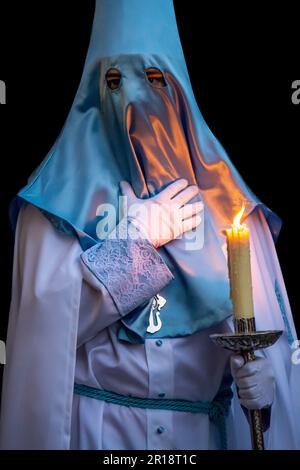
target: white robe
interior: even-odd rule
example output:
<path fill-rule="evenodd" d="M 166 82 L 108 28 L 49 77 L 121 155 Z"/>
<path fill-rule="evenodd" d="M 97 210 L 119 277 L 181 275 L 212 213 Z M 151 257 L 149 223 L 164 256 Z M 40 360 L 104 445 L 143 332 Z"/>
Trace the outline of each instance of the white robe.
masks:
<path fill-rule="evenodd" d="M 99 280 L 80 262 L 81 248 L 77 240 L 56 231 L 38 209 L 28 205 L 20 213 L 16 233 L 12 297 L 7 342 L 7 363 L 5 367 L 0 428 L 0 445 L 2 449 L 213 449 L 218 449 L 218 431 L 207 415 L 158 410 L 147 410 L 123 407 L 72 394 L 74 381 L 127 395 L 150 397 L 180 398 L 191 400 L 212 400 L 216 394 L 225 373 L 229 354 L 213 344 L 208 335 L 232 329 L 231 320 L 205 331 L 183 338 L 163 339 L 161 345 L 152 339 L 137 345 L 119 341 L 116 336 L 121 314 L 113 297 Z M 252 237 L 252 259 L 255 309 L 258 329 L 280 329 L 286 332 L 276 345 L 264 352 L 271 361 L 276 374 L 276 396 L 272 409 L 270 430 L 265 434 L 267 449 L 300 449 L 300 407 L 299 403 L 300 365 L 293 364 L 291 343 L 296 334 L 278 260 L 270 232 L 259 208 L 247 218 Z M 248 424 L 235 395 L 227 423 L 230 449 L 247 449 L 251 448 Z M 279 303 L 274 288 L 276 279 L 280 290 L 281 298 Z"/>

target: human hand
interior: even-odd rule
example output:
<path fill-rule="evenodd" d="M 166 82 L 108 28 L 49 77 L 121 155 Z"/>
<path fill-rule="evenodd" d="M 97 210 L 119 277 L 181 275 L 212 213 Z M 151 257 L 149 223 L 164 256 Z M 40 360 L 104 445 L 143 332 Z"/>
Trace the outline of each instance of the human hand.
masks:
<path fill-rule="evenodd" d="M 137 198 L 130 184 L 124 180 L 120 184 L 122 195 L 127 197 L 128 217 L 145 235 L 155 248 L 165 245 L 165 244 L 198 226 L 201 222 L 201 218 L 199 214 L 203 209 L 203 201 L 186 204 L 199 193 L 199 188 L 195 185 L 188 185 L 188 181 L 184 179 L 180 179 L 175 181 L 155 196 L 147 199 L 143 199 Z"/>
<path fill-rule="evenodd" d="M 231 373 L 237 386 L 241 405 L 250 410 L 259 410 L 271 406 L 274 400 L 275 386 L 275 380 L 272 365 L 269 360 L 262 358 L 256 358 L 254 361 L 245 363 L 244 358 L 239 355 L 233 355 L 231 358 Z"/>

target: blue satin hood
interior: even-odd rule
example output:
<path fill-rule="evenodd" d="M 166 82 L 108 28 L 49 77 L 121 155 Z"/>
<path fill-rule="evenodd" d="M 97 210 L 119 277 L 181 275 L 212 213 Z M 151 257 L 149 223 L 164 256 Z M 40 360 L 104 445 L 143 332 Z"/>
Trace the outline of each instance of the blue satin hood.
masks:
<path fill-rule="evenodd" d="M 279 235 L 281 220 L 259 201 L 247 186 L 230 161 L 224 150 L 208 128 L 200 112 L 193 93 L 178 33 L 172 0 L 97 0 L 91 40 L 80 85 L 64 127 L 53 147 L 40 166 L 31 176 L 27 186 L 20 191 L 11 206 L 11 218 L 15 225 L 20 206 L 26 201 L 42 209 L 58 228 L 78 238 L 84 250 L 98 242 L 97 228 L 100 218 L 97 211 L 102 204 L 112 204 L 119 211 L 119 182 L 124 179 L 131 183 L 138 198 L 147 198 L 156 194 L 177 178 L 186 178 L 190 184 L 198 184 L 205 207 L 204 222 L 204 246 L 197 250 L 186 250 L 184 237 L 159 248 L 159 252 L 176 278 L 160 292 L 168 301 L 162 312 L 163 328 L 153 336 L 160 337 L 185 336 L 209 327 L 231 315 L 232 308 L 230 300 L 226 258 L 222 250 L 225 240 L 223 230 L 230 225 L 238 208 L 246 201 L 246 217 L 258 204 L 262 205 L 274 239 Z M 150 303 L 126 316 L 119 334 L 120 338 L 129 341 L 143 341 L 147 336 L 146 329 Z M 156 67 L 163 72 L 167 86 L 162 88 L 151 85 L 145 73 L 147 67 Z M 120 69 L 122 79 L 120 88 L 113 91 L 107 87 L 105 75 L 110 67 Z"/>

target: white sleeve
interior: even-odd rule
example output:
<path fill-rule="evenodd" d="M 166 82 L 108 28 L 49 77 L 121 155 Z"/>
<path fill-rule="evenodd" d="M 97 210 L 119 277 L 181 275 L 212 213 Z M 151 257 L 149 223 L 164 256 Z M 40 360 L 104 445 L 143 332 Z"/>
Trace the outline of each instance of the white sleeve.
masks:
<path fill-rule="evenodd" d="M 110 254 L 117 249 L 117 242 L 113 247 L 108 243 L 97 245 L 84 253 L 77 239 L 56 230 L 38 208 L 27 204 L 20 211 L 16 230 L 11 304 L 7 340 L 7 359 L 4 373 L 0 430 L 0 447 L 4 449 L 65 449 L 69 447 L 70 425 L 76 355 L 76 348 L 110 324 L 118 320 L 140 302 L 156 293 L 156 289 L 172 279 L 172 275 L 149 242 L 122 244 L 122 253 L 127 260 L 123 267 L 121 278 L 109 277 Z M 138 281 L 137 272 L 141 273 L 140 250 L 146 250 L 151 254 L 152 266 L 155 276 L 155 266 L 163 273 L 162 280 L 156 280 L 150 289 L 138 290 L 127 299 L 125 278 L 129 276 Z M 120 281 L 120 292 L 112 280 Z M 115 259 L 115 267 L 121 265 L 121 259 Z"/>

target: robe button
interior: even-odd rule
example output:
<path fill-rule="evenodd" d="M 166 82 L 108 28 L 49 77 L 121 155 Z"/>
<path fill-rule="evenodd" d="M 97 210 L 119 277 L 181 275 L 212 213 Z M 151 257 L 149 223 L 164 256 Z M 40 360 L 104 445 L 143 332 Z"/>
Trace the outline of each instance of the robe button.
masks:
<path fill-rule="evenodd" d="M 163 434 L 165 430 L 166 429 L 162 426 L 159 426 L 157 429 L 157 433 L 159 434 Z"/>
<path fill-rule="evenodd" d="M 158 347 L 162 346 L 163 343 L 162 340 L 158 340 L 157 339 L 156 344 Z"/>

